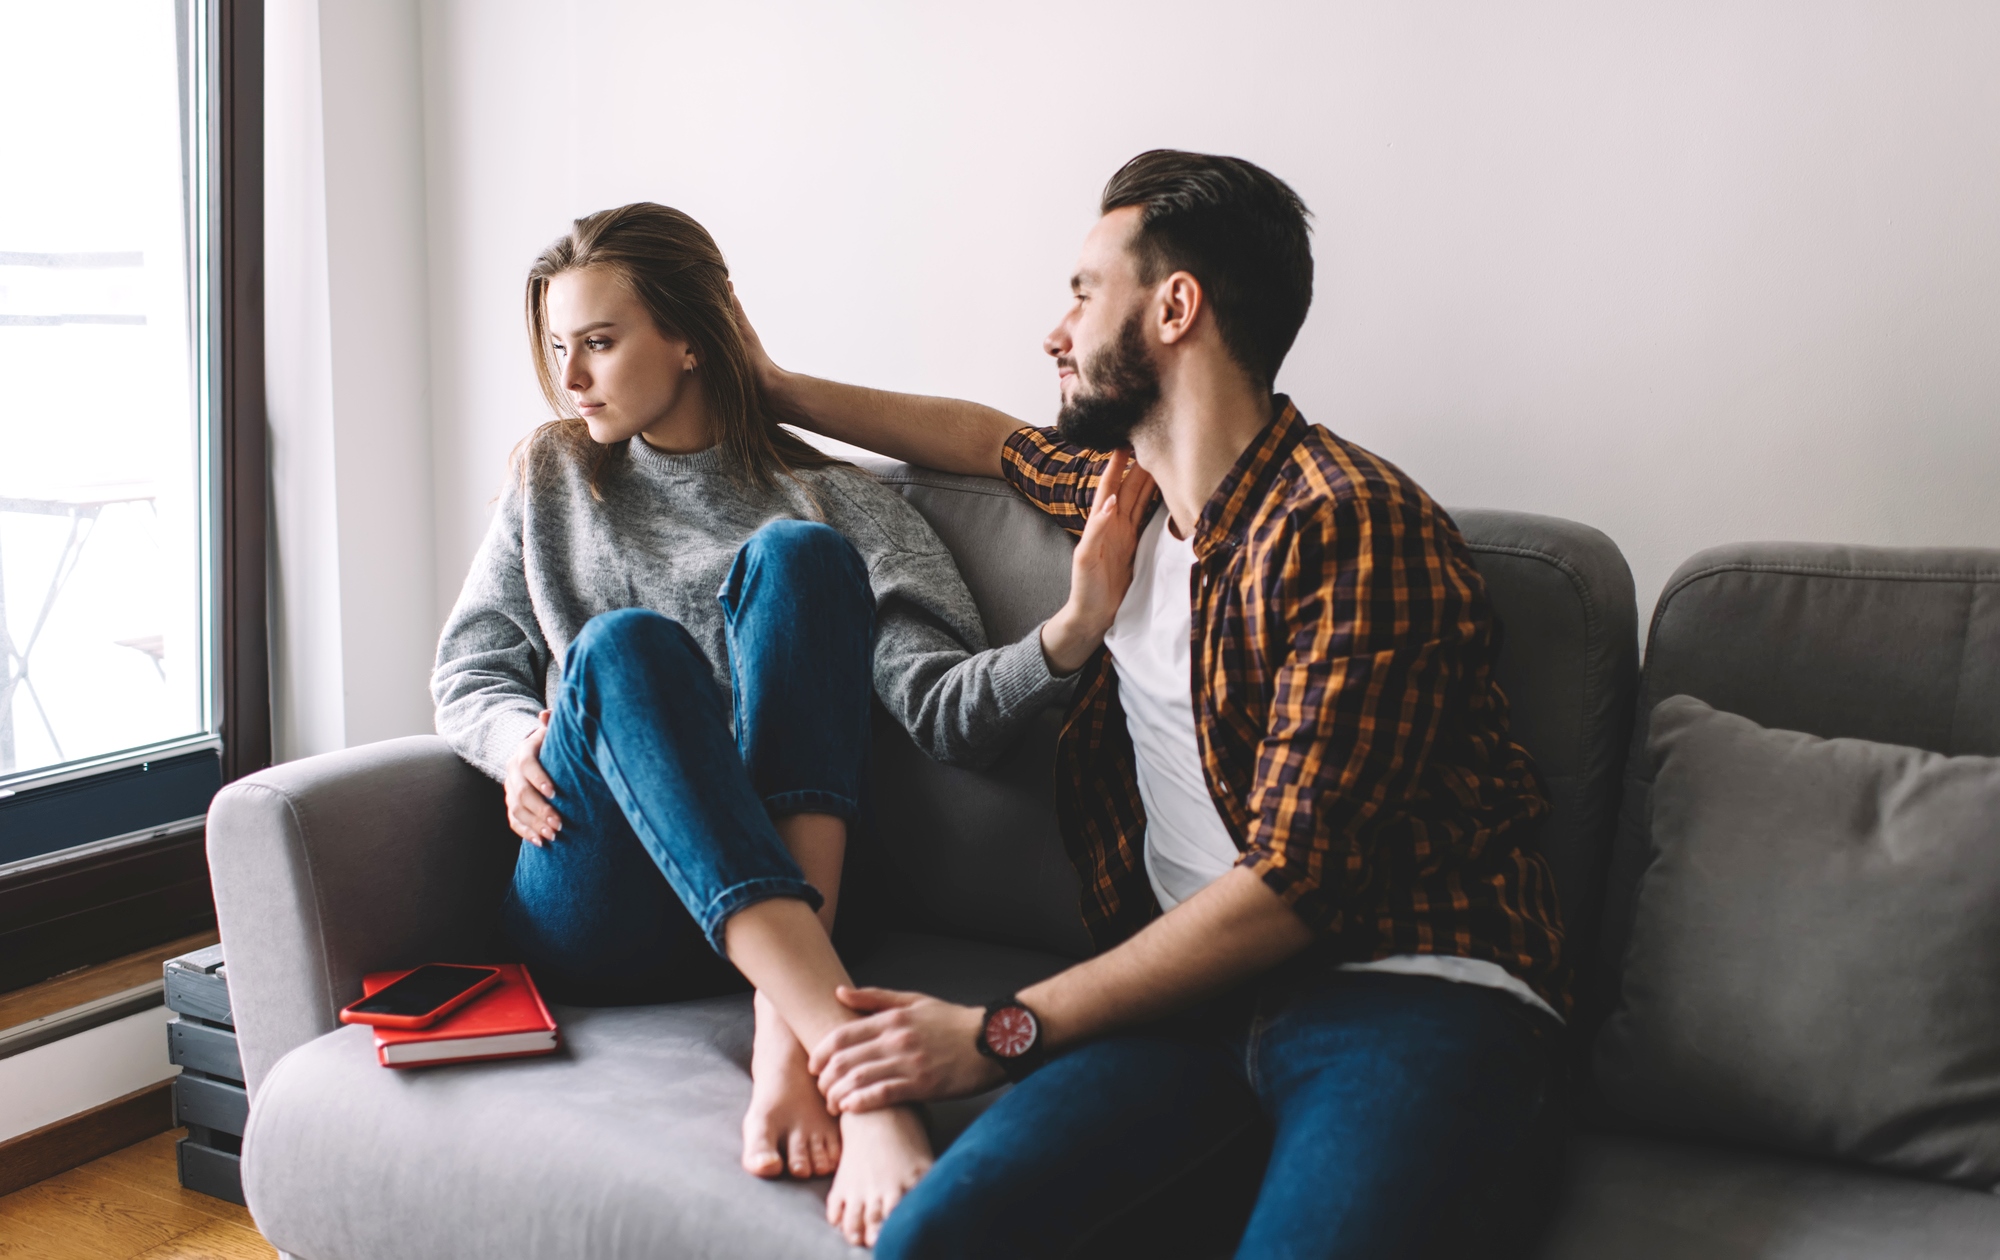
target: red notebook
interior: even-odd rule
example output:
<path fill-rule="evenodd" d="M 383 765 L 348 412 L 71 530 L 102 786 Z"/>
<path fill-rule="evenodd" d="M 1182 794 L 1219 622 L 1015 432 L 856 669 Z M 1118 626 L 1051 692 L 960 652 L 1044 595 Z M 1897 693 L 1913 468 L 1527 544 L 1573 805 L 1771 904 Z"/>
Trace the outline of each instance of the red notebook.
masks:
<path fill-rule="evenodd" d="M 494 964 L 502 974 L 499 983 L 440 1022 L 424 1029 L 373 1029 L 379 1064 L 394 1068 L 541 1055 L 555 1050 L 559 1042 L 559 1031 L 526 969 L 518 963 Z M 370 974 L 364 977 L 364 995 L 371 995 L 409 973 L 408 969 Z"/>

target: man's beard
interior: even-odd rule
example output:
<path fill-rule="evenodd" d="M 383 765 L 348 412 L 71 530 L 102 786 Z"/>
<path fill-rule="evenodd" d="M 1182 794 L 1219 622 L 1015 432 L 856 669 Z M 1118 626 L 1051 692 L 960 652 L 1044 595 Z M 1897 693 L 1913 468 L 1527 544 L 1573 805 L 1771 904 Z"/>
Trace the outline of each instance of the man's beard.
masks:
<path fill-rule="evenodd" d="M 1159 401 L 1161 390 L 1159 372 L 1147 353 L 1141 329 L 1143 313 L 1135 312 L 1122 326 L 1116 340 L 1078 364 L 1077 386 L 1070 401 L 1061 408 L 1057 424 L 1058 436 L 1067 443 L 1098 451 L 1111 451 L 1128 445 L 1132 431 L 1147 418 Z"/>

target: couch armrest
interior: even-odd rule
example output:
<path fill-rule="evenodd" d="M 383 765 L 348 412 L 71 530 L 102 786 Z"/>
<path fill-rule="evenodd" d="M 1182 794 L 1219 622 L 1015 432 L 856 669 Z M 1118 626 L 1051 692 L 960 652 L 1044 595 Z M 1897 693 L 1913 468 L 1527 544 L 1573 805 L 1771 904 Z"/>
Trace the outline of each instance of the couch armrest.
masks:
<path fill-rule="evenodd" d="M 227 786 L 215 799 L 208 814 L 207 847 L 242 1058 L 251 1092 L 284 1053 L 336 1027 L 338 1009 L 360 996 L 363 973 L 432 961 L 485 961 L 518 842 L 505 826 L 501 788 L 453 755 L 441 739 L 429 735 L 383 742 L 275 766 Z"/>

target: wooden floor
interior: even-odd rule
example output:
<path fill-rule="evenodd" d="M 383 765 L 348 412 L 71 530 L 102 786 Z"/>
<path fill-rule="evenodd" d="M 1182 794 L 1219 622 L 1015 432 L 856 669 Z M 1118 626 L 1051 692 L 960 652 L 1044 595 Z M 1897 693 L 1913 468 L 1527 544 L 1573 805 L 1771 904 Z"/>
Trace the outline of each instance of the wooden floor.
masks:
<path fill-rule="evenodd" d="M 185 1189 L 178 1184 L 174 1144 L 186 1131 L 175 1129 L 0 1198 L 0 1260 L 271 1260 L 277 1254 L 255 1229 L 246 1208 Z"/>

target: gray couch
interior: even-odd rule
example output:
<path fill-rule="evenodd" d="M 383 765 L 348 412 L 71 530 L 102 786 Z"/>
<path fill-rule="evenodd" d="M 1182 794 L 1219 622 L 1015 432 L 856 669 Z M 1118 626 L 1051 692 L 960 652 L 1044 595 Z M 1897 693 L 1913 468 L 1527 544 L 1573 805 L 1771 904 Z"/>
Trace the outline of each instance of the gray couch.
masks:
<path fill-rule="evenodd" d="M 367 1031 L 335 1022 L 365 972 L 426 961 L 483 959 L 516 844 L 502 822 L 499 790 L 429 737 L 393 741 L 275 767 L 225 789 L 211 811 L 208 843 L 253 1109 L 244 1151 L 244 1186 L 258 1225 L 280 1249 L 303 1260 L 471 1257 L 835 1256 L 849 1251 L 820 1217 L 824 1184 L 760 1183 L 736 1167 L 751 1023 L 746 997 L 618 1009 L 558 1009 L 566 1047 L 551 1058 L 394 1073 L 375 1066 Z M 1456 513 L 1507 628 L 1500 669 L 1520 736 L 1548 778 L 1556 809 L 1539 839 L 1555 868 L 1586 1003 L 1574 1027 L 1580 1049 L 1615 990 L 1636 882 L 1646 862 L 1646 781 L 1626 766 L 1654 698 L 1684 692 L 1773 726 L 2000 754 L 2000 561 L 1990 553 L 1876 552 L 1808 547 L 1731 547 L 1690 560 L 1661 599 L 1640 684 L 1632 581 L 1620 553 L 1602 533 L 1565 521 L 1495 510 Z M 1537 1253 L 1548 1260 L 2000 1258 L 2000 1196 L 1640 1131 L 1585 1106 L 1554 1219 Z M 1055 712 L 995 767 L 978 773 L 936 766 L 880 721 L 874 759 L 877 828 L 867 875 L 885 898 L 890 927 L 853 965 L 861 979 L 973 1002 L 1023 985 L 1089 952 L 1048 800 Z M 958 557 L 995 642 L 1018 636 L 1061 603 L 1068 540 L 999 483 L 876 466 L 926 515 Z M 935 1138 L 945 1143 L 989 1098 L 936 1107 Z"/>

